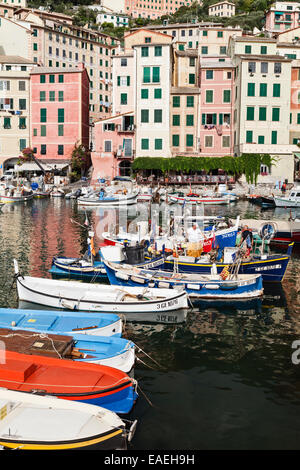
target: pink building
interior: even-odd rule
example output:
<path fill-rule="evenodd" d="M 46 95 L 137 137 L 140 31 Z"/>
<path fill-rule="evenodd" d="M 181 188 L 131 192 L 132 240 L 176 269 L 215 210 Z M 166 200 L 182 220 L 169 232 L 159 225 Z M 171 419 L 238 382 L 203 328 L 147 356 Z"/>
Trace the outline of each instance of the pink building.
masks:
<path fill-rule="evenodd" d="M 154 19 L 159 18 L 164 15 L 172 14 L 173 13 L 183 6 L 189 6 L 192 4 L 192 0 L 183 0 L 179 1 L 167 0 L 161 0 L 160 2 L 154 3 L 153 0 L 125 0 L 125 13 L 130 16 L 134 18 L 145 18 L 153 20 Z"/>
<path fill-rule="evenodd" d="M 94 126 L 94 151 L 91 155 L 93 168 L 92 182 L 97 182 L 100 178 L 111 179 L 116 176 L 129 176 L 130 172 L 130 166 L 134 156 L 135 141 L 134 126 L 134 117 L 133 112 L 128 112 L 97 121 Z"/>
<path fill-rule="evenodd" d="M 31 146 L 34 150 L 36 157 L 47 160 L 60 160 L 65 161 L 70 159 L 75 143 L 84 145 L 87 150 L 89 147 L 89 80 L 87 72 L 82 64 L 77 68 L 49 68 L 41 67 L 37 68 L 30 73 L 31 113 Z"/>
<path fill-rule="evenodd" d="M 265 20 L 266 22 L 265 27 L 266 31 L 275 33 L 278 32 L 282 32 L 286 30 L 298 27 L 300 24 L 300 3 L 292 2 L 275 2 L 270 8 L 266 14 Z"/>
<path fill-rule="evenodd" d="M 200 81 L 201 93 L 200 112 L 201 116 L 200 123 L 200 156 L 224 156 L 233 154 L 233 132 L 234 70 L 231 60 L 227 59 L 223 62 L 216 62 L 216 59 L 204 60 L 200 65 Z"/>

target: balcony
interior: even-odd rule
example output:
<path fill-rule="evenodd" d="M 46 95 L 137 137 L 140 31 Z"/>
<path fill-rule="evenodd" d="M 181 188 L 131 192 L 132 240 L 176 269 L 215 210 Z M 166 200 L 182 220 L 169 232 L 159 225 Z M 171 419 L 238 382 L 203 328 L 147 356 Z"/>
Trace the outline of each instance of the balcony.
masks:
<path fill-rule="evenodd" d="M 133 124 L 126 126 L 124 126 L 120 124 L 116 126 L 116 129 L 118 134 L 122 133 L 133 134 L 135 131 L 135 126 Z"/>

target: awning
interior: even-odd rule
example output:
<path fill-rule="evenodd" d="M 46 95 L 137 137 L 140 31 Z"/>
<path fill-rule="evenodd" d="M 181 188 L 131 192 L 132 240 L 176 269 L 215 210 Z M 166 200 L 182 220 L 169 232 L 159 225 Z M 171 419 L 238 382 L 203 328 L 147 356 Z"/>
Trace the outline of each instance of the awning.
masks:
<path fill-rule="evenodd" d="M 18 172 L 25 171 L 41 171 L 40 167 L 34 162 L 26 162 L 21 165 L 15 165 L 15 170 L 20 171 Z M 52 171 L 56 166 L 56 169 L 63 169 L 67 167 L 68 167 L 69 163 L 66 162 L 62 163 L 46 163 L 41 161 L 40 163 L 42 167 L 45 171 Z"/>

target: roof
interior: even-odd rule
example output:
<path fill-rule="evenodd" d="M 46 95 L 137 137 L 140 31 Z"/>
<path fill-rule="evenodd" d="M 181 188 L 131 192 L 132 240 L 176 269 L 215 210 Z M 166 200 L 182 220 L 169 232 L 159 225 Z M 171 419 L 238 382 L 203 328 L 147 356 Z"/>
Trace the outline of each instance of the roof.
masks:
<path fill-rule="evenodd" d="M 188 95 L 200 94 L 200 88 L 198 87 L 172 87 L 171 90 L 171 94 L 190 94 Z"/>
<path fill-rule="evenodd" d="M 233 38 L 232 38 L 234 41 L 239 42 L 266 42 L 275 43 L 278 41 L 274 38 L 259 37 L 245 36 L 241 36 Z"/>
<path fill-rule="evenodd" d="M 194 28 L 208 27 L 212 29 L 214 28 L 231 29 L 238 29 L 240 30 L 242 28 L 236 28 L 224 27 L 222 23 L 202 22 L 200 23 L 173 23 L 166 25 L 161 24 L 157 25 L 147 25 L 147 29 L 151 30 L 160 29 L 189 28 L 196 27 Z M 132 31 L 134 31 L 137 29 L 145 29 L 143 28 L 133 28 Z"/>
<path fill-rule="evenodd" d="M 124 38 L 126 38 L 137 33 L 142 31 L 156 33 L 154 34 L 163 35 L 165 37 L 169 37 L 173 39 L 174 38 L 170 35 L 167 35 L 158 31 L 150 31 L 155 28 L 152 28 L 151 26 L 148 28 L 140 28 L 131 30 L 126 34 L 124 34 Z"/>
<path fill-rule="evenodd" d="M 300 43 L 290 43 L 278 42 L 277 45 L 277 47 L 292 48 L 300 48 Z"/>
<path fill-rule="evenodd" d="M 208 9 L 209 8 L 211 8 L 211 7 L 223 4 L 229 4 L 235 6 L 235 3 L 225 0 L 220 2 L 219 2 L 209 5 Z"/>
<path fill-rule="evenodd" d="M 129 111 L 127 112 L 118 114 L 113 116 L 107 117 L 94 121 L 95 124 L 100 123 L 106 121 L 110 121 L 117 118 L 127 115 L 131 115 L 135 112 L 133 111 Z"/>
<path fill-rule="evenodd" d="M 61 68 L 49 67 L 37 67 L 31 71 L 30 74 L 47 74 L 47 73 L 51 74 L 64 73 L 62 74 L 69 73 L 75 73 L 82 72 L 86 70 L 85 68 L 74 67 L 67 68 L 59 67 Z"/>
<path fill-rule="evenodd" d="M 194 57 L 198 57 L 198 50 L 194 49 L 189 49 L 184 51 L 176 50 L 175 51 L 176 55 L 181 56 Z"/>
<path fill-rule="evenodd" d="M 28 59 L 24 58 L 20 56 L 8 55 L 0 55 L 0 63 L 6 64 L 4 63 L 21 64 L 34 64 L 34 62 Z"/>
<path fill-rule="evenodd" d="M 291 59 L 285 58 L 284 56 L 276 55 L 257 55 L 245 54 L 247 55 L 242 54 L 238 54 L 235 56 L 239 57 L 244 60 L 244 59 L 248 61 L 254 60 L 261 61 L 265 62 L 269 60 L 269 61 L 284 62 L 291 62 Z"/>
<path fill-rule="evenodd" d="M 200 63 L 200 68 L 206 68 L 210 69 L 219 68 L 221 69 L 226 68 L 235 68 L 235 66 L 231 61 L 219 62 L 208 62 L 210 61 Z"/>

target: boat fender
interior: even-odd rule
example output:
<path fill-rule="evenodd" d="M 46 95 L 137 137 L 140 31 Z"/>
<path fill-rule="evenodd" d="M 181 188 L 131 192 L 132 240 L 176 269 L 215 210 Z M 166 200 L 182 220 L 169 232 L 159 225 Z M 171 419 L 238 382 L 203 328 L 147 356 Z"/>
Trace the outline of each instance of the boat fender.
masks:
<path fill-rule="evenodd" d="M 124 280 L 129 280 L 129 276 L 127 274 L 116 272 L 115 274 L 116 278 L 118 278 Z"/>
<path fill-rule="evenodd" d="M 220 286 L 217 284 L 207 284 L 202 287 L 205 287 L 207 289 L 213 290 L 212 289 L 216 290 L 214 289 L 219 289 Z"/>
<path fill-rule="evenodd" d="M 190 283 L 186 284 L 186 288 L 192 290 L 199 290 L 201 289 L 201 285 L 199 284 L 188 284 Z"/>
<path fill-rule="evenodd" d="M 160 281 L 158 284 L 158 287 L 161 288 L 170 288 L 170 284 L 169 283 Z"/>
<path fill-rule="evenodd" d="M 136 276 L 132 276 L 130 277 L 133 282 L 136 282 L 140 284 L 144 284 L 145 282 L 146 281 L 142 278 Z"/>

